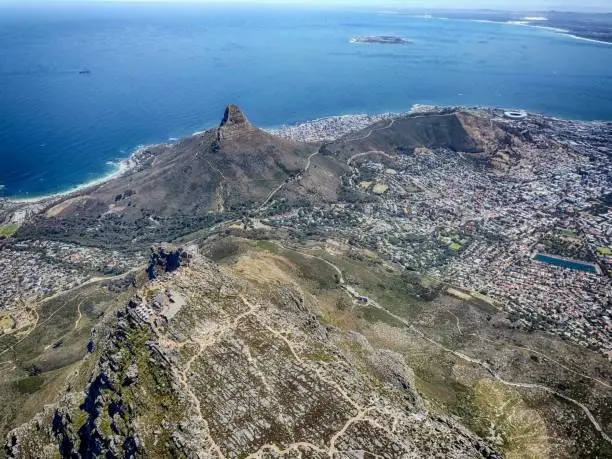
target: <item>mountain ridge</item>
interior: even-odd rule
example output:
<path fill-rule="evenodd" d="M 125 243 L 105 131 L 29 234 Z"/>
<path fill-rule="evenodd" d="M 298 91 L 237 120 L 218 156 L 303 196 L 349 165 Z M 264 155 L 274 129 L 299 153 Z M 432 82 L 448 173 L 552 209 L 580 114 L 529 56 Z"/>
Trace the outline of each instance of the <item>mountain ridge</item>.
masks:
<path fill-rule="evenodd" d="M 340 331 L 321 324 L 311 310 L 313 299 L 292 281 L 275 286 L 268 294 L 263 287 L 237 278 L 231 272 L 202 258 L 193 248 L 165 248 L 163 253 L 180 257 L 189 252 L 190 263 L 170 272 L 161 272 L 157 279 L 145 285 L 126 307 L 118 310 L 116 321 L 92 357 L 97 359 L 83 394 L 67 389 L 58 406 L 50 407 L 33 422 L 11 432 L 6 449 L 8 457 L 28 457 L 46 450 L 44 457 L 53 457 L 57 443 L 62 457 L 160 457 L 167 454 L 189 457 L 242 457 L 253 454 L 268 457 L 293 457 L 295 453 L 314 458 L 333 457 L 359 450 L 387 457 L 442 454 L 447 457 L 502 458 L 489 445 L 449 417 L 430 414 L 414 387 L 414 377 L 401 356 L 390 351 L 374 349 L 363 336 Z M 170 301 L 181 306 L 171 320 L 162 311 Z M 352 343 L 349 353 L 336 346 L 339 341 Z M 356 355 L 361 355 L 363 373 L 356 371 Z M 52 429 L 37 429 L 41 425 L 53 425 Z M 156 256 L 150 262 L 159 265 Z"/>
<path fill-rule="evenodd" d="M 136 242 L 145 246 L 163 240 L 170 240 L 219 221 L 252 212 L 278 188 L 282 189 L 285 208 L 301 203 L 334 202 L 341 198 L 344 179 L 350 176 L 349 158 L 356 153 L 372 151 L 385 151 L 395 154 L 411 154 L 415 148 L 446 147 L 456 151 L 485 152 L 480 139 L 475 139 L 466 130 L 455 112 L 400 117 L 392 120 L 389 125 L 378 123 L 360 133 L 351 134 L 333 142 L 302 143 L 277 137 L 253 126 L 239 106 L 229 104 L 218 127 L 167 146 L 155 146 L 147 150 L 146 161 L 135 170 L 105 183 L 57 201 L 34 221 L 25 225 L 15 234 L 18 239 L 30 239 L 38 236 L 95 246 L 102 244 L 130 246 Z M 112 238 L 100 233 L 95 228 L 103 228 Z M 130 234 L 135 234 L 136 238 L 126 238 Z"/>

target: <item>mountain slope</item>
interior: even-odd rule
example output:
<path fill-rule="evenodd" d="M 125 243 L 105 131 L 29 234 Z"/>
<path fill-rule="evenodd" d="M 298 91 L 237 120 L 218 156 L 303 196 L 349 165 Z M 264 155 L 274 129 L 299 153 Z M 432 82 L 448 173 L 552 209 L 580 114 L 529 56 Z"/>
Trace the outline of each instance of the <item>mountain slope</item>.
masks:
<path fill-rule="evenodd" d="M 417 457 L 611 457 L 612 395 L 607 308 L 610 297 L 607 190 L 609 183 L 608 124 L 564 122 L 534 115 L 512 122 L 500 110 L 446 110 L 395 118 L 326 144 L 298 143 L 274 137 L 252 126 L 238 107 L 229 106 L 218 129 L 139 153 L 137 167 L 125 176 L 50 203 L 9 203 L 0 220 L 26 224 L 0 244 L 1 289 L 6 293 L 0 317 L 0 432 L 8 435 L 7 454 L 13 457 L 284 457 Z M 532 254 L 549 253 L 599 264 L 602 273 L 574 272 L 540 263 Z M 151 240 L 196 245 L 183 252 L 155 246 L 148 270 L 144 265 Z"/>
<path fill-rule="evenodd" d="M 401 117 L 375 124 L 368 129 L 327 144 L 300 143 L 274 136 L 254 127 L 238 106 L 232 105 L 227 108 L 219 128 L 186 138 L 173 145 L 159 145 L 140 152 L 136 159 L 138 166 L 130 173 L 52 204 L 42 214 L 26 223 L 15 235 L 20 239 L 43 238 L 111 248 L 145 247 L 152 242 L 169 241 L 225 220 L 240 218 L 244 214 L 256 213 L 274 197 L 283 198 L 280 209 L 326 202 L 342 202 L 345 197 L 342 191 L 343 176 L 350 176 L 352 158 L 375 151 L 390 155 L 411 153 L 420 148 L 446 148 L 459 152 L 488 154 L 496 151 L 499 142 L 506 134 L 498 128 L 491 128 L 488 138 L 481 135 L 483 129 L 467 113 L 455 112 Z"/>
<path fill-rule="evenodd" d="M 473 153 L 482 152 L 483 148 L 468 132 L 463 125 L 461 117 L 466 115 L 453 112 L 448 113 L 436 113 L 421 115 L 411 115 L 377 123 L 360 132 L 349 135 L 331 143 L 328 148 L 345 159 L 348 159 L 350 150 L 357 152 L 362 152 L 378 150 L 390 152 L 409 153 L 420 147 L 433 148 L 447 148 L 454 151 Z"/>
<path fill-rule="evenodd" d="M 229 106 L 219 128 L 184 139 L 174 145 L 160 145 L 140 153 L 138 168 L 132 172 L 54 204 L 41 215 L 23 227 L 17 237 L 28 239 L 40 237 L 106 247 L 130 246 L 136 243 L 144 245 L 161 240 L 170 240 L 227 218 L 238 216 L 265 200 L 268 195 L 280 185 L 294 178 L 307 167 L 309 157 L 318 151 L 318 146 L 293 142 L 275 137 L 252 126 L 237 106 Z M 301 195 L 309 195 L 303 187 L 294 192 L 293 199 L 299 199 Z"/>
<path fill-rule="evenodd" d="M 415 389 L 413 375 L 401 355 L 372 347 L 362 335 L 323 325 L 312 310 L 318 300 L 303 289 L 294 277 L 270 265 L 266 272 L 242 262 L 242 277 L 193 253 L 183 267 L 144 286 L 128 307 L 119 312 L 117 323 L 93 357 L 97 360 L 86 387 L 70 386 L 59 405 L 49 407 L 33 423 L 22 426 L 9 436 L 8 457 L 56 457 L 58 449 L 63 457 L 313 457 L 363 457 L 369 453 L 384 458 L 437 456 L 462 458 L 501 457 L 483 441 L 452 419 L 430 414 Z M 332 268 L 320 271 L 321 278 L 335 282 Z"/>

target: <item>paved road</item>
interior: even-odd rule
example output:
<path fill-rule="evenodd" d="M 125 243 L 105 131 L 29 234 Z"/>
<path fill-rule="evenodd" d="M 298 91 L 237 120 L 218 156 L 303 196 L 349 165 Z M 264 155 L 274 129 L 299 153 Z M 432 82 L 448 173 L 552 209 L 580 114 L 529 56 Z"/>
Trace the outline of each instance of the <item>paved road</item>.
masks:
<path fill-rule="evenodd" d="M 383 151 L 377 150 L 372 150 L 366 152 L 358 153 L 350 157 L 347 161 L 347 165 L 350 165 L 353 161 L 354 160 L 360 157 L 366 156 L 371 154 L 375 154 L 379 155 L 384 156 L 392 160 L 393 160 L 397 159 Z"/>

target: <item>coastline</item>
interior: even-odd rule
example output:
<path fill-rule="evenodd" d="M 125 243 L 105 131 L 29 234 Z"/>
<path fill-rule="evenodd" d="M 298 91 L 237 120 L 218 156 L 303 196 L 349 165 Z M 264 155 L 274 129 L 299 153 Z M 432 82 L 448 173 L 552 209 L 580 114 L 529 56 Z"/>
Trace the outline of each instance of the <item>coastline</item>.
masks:
<path fill-rule="evenodd" d="M 570 30 L 559 28 L 547 26 L 537 25 L 531 23 L 518 21 L 508 21 L 503 24 L 505 24 L 528 27 L 549 31 L 554 33 L 558 35 L 569 37 L 573 39 L 594 43 L 608 45 L 612 45 L 612 42 L 603 41 L 585 37 L 573 34 Z"/>
<path fill-rule="evenodd" d="M 306 133 L 311 127 L 327 123 L 336 125 L 335 137 L 361 129 L 375 122 L 397 116 L 410 113 L 411 112 L 396 113 L 387 112 L 376 114 L 349 114 L 324 117 L 288 125 L 284 125 L 268 128 L 261 128 L 266 132 L 284 138 L 297 138 L 306 142 L 330 140 L 335 136 L 323 137 L 309 137 Z M 140 163 L 139 159 L 146 150 L 162 145 L 171 145 L 181 139 L 175 138 L 170 138 L 170 143 L 161 142 L 156 144 L 138 146 L 130 156 L 115 163 L 116 170 L 97 178 L 72 187 L 68 189 L 40 196 L 26 197 L 12 196 L 0 197 L 0 204 L 19 205 L 29 205 L 47 203 L 66 197 L 103 184 L 109 181 L 122 176 L 134 170 Z M 200 135 L 208 130 L 204 129 L 185 136 L 186 137 Z M 338 128 L 338 124 L 344 124 L 344 129 Z M 418 109 L 418 104 L 412 107 Z M 302 134 L 295 134 L 301 130 Z"/>
<path fill-rule="evenodd" d="M 365 128 L 374 123 L 412 114 L 428 113 L 443 109 L 456 109 L 505 110 L 499 107 L 429 105 L 421 104 L 414 104 L 409 110 L 398 112 L 386 112 L 371 114 L 366 113 L 337 115 L 317 118 L 288 125 L 284 124 L 279 126 L 262 128 L 264 132 L 283 138 L 303 142 L 321 142 L 334 140 L 340 137 Z M 155 144 L 138 146 L 130 156 L 115 163 L 117 169 L 105 175 L 65 190 L 44 195 L 31 197 L 0 197 L 0 209 L 7 204 L 11 206 L 47 204 L 100 185 L 129 173 L 134 170 L 141 164 L 142 160 L 149 157 L 150 149 L 160 146 L 172 145 L 181 139 L 171 138 L 171 142 L 162 142 Z M 572 120 L 571 118 L 558 117 L 557 115 L 528 112 L 533 115 L 539 115 L 558 120 Z M 602 120 L 574 120 L 589 123 L 606 122 Z M 197 131 L 184 137 L 199 135 L 208 130 Z"/>
<path fill-rule="evenodd" d="M 122 176 L 130 172 L 139 164 L 138 157 L 147 149 L 161 144 L 157 144 L 148 146 L 142 145 L 138 146 L 134 152 L 127 158 L 113 163 L 115 166 L 115 170 L 99 177 L 64 190 L 39 196 L 25 197 L 14 196 L 0 197 L 0 203 L 3 202 L 11 204 L 38 204 L 52 201 L 58 199 L 67 197 L 73 194 L 78 193 L 87 189 L 99 186 L 109 181 Z"/>
<path fill-rule="evenodd" d="M 572 38 L 577 40 L 586 41 L 592 43 L 608 45 L 612 45 L 612 42 L 609 42 L 580 36 L 574 34 L 569 30 L 556 27 L 534 24 L 528 21 L 515 21 L 511 20 L 507 21 L 501 21 L 482 19 L 455 19 L 458 20 L 465 20 L 469 22 L 484 23 L 503 24 L 507 25 L 527 27 L 544 30 L 560 35 Z M 448 20 L 450 18 L 443 18 L 441 17 L 436 19 Z"/>
<path fill-rule="evenodd" d="M 580 36 L 572 34 L 568 32 L 564 32 L 566 33 L 560 33 L 558 34 L 566 36 L 578 40 L 585 41 L 593 43 L 608 45 L 612 45 L 612 42 L 603 41 Z"/>
<path fill-rule="evenodd" d="M 578 35 L 577 35 L 569 30 L 557 27 L 536 24 L 528 20 L 512 20 L 502 21 L 502 20 L 466 18 L 458 17 L 457 18 L 449 17 L 426 15 L 410 15 L 408 16 L 421 19 L 449 21 L 463 21 L 477 23 L 499 24 L 506 25 L 527 27 L 544 30 L 568 37 L 574 39 L 599 44 L 612 45 L 612 42 L 599 40 Z M 538 19 L 537 22 L 544 23 L 543 19 Z"/>
<path fill-rule="evenodd" d="M 116 170 L 99 178 L 75 186 L 69 189 L 45 195 L 32 197 L 8 197 L 3 199 L 9 202 L 19 204 L 33 204 L 58 198 L 64 197 L 91 187 L 97 186 L 122 175 L 128 171 L 128 166 L 124 163 L 128 161 L 120 161 L 117 165 Z"/>

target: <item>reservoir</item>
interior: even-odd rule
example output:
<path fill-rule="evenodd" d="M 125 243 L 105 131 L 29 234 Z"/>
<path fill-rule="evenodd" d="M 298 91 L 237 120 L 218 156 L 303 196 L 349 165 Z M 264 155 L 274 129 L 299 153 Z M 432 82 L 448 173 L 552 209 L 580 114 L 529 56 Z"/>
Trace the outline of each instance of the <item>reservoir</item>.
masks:
<path fill-rule="evenodd" d="M 593 264 L 576 260 L 572 260 L 564 258 L 551 255 L 543 254 L 537 254 L 534 259 L 541 262 L 554 265 L 559 267 L 591 273 L 596 274 L 600 274 L 599 270 L 597 266 Z"/>

